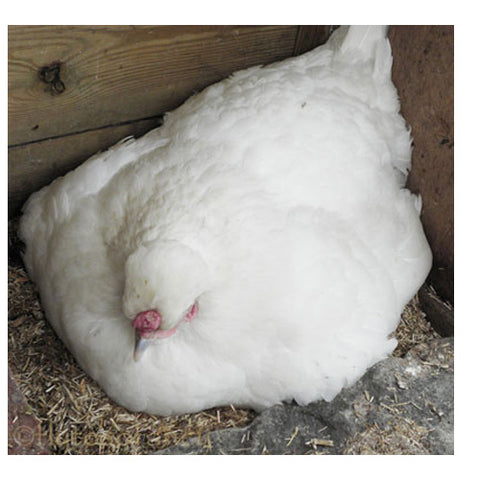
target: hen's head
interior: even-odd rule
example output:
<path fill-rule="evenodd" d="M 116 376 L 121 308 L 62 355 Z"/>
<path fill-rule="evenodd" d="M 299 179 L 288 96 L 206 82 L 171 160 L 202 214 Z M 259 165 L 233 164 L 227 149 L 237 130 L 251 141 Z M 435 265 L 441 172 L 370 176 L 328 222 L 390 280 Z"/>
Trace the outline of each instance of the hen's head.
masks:
<path fill-rule="evenodd" d="M 151 341 L 171 336 L 182 321 L 191 321 L 196 316 L 199 309 L 199 296 L 209 288 L 210 280 L 209 268 L 199 254 L 183 244 L 175 242 L 160 242 L 140 246 L 133 254 L 128 257 L 125 269 L 125 284 L 123 300 L 123 307 L 125 315 L 130 319 L 135 330 L 136 342 L 134 357 L 136 361 Z"/>

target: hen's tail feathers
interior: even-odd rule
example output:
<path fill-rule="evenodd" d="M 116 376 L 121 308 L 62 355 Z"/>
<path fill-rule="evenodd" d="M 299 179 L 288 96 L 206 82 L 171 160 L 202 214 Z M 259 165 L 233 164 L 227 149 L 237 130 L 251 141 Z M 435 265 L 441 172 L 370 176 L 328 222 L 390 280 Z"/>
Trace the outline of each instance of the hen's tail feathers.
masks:
<path fill-rule="evenodd" d="M 374 73 L 382 75 L 390 75 L 392 58 L 390 45 L 387 38 L 388 26 L 382 25 L 353 25 L 351 26 L 342 26 L 333 32 L 329 40 L 331 47 L 336 53 L 336 57 L 345 57 L 365 61 L 372 61 L 373 65 Z"/>
<path fill-rule="evenodd" d="M 378 42 L 386 38 L 388 29 L 388 26 L 379 25 L 371 26 L 355 25 L 349 27 L 343 40 L 340 46 L 340 51 L 345 52 L 350 49 L 353 49 L 361 51 L 365 57 L 371 58 L 375 58 L 376 49 Z"/>

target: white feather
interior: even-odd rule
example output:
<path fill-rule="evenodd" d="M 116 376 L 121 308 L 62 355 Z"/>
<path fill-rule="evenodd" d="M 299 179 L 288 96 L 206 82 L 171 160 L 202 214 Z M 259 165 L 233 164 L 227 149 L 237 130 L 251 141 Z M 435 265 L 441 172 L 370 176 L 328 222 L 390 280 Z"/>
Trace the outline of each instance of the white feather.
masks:
<path fill-rule="evenodd" d="M 25 207 L 20 229 L 27 247 L 24 261 L 38 287 L 48 319 L 82 366 L 114 400 L 130 409 L 159 414 L 190 412 L 222 404 L 248 405 L 260 409 L 291 398 L 303 404 L 322 398 L 331 400 L 343 386 L 355 381 L 367 368 L 390 353 L 396 342 L 388 337 L 398 323 L 402 309 L 423 282 L 431 265 L 431 255 L 419 218 L 419 200 L 403 187 L 410 164 L 411 137 L 400 114 L 396 91 L 390 80 L 391 54 L 384 28 L 358 27 L 336 31 L 329 43 L 304 55 L 268 66 L 244 70 L 196 95 L 166 117 L 164 125 L 138 140 L 130 139 L 88 160 L 85 164 L 32 196 Z M 130 321 L 135 312 L 155 308 L 164 314 L 167 328 L 179 324 L 175 334 L 148 347 L 140 362 L 133 362 L 134 333 Z M 194 300 L 199 304 L 199 316 L 190 323 L 177 323 Z"/>

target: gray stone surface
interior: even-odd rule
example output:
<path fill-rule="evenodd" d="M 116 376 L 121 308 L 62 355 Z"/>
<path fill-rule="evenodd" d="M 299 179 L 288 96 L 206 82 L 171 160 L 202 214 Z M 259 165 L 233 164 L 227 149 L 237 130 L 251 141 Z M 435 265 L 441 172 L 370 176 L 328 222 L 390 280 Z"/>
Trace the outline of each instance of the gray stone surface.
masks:
<path fill-rule="evenodd" d="M 453 419 L 454 415 L 453 394 L 453 338 L 433 340 L 414 348 L 403 358 L 391 357 L 375 365 L 355 384 L 345 389 L 331 402 L 319 401 L 304 407 L 293 404 L 278 405 L 264 411 L 247 427 L 217 431 L 158 452 L 158 454 L 453 454 Z"/>

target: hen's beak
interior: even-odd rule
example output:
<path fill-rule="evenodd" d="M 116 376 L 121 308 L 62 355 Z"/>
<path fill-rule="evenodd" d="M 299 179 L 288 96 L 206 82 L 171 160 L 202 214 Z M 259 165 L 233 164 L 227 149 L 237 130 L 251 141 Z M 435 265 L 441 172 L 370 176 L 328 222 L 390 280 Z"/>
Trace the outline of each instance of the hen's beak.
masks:
<path fill-rule="evenodd" d="M 141 336 L 139 331 L 135 329 L 135 344 L 133 356 L 134 361 L 138 361 L 141 357 L 145 351 L 148 346 L 149 342 L 149 340 Z"/>

